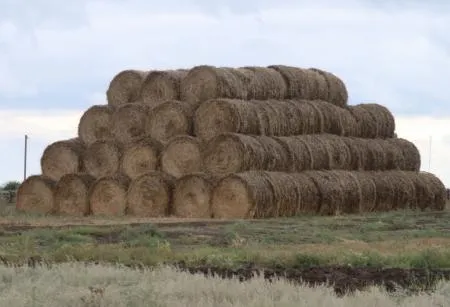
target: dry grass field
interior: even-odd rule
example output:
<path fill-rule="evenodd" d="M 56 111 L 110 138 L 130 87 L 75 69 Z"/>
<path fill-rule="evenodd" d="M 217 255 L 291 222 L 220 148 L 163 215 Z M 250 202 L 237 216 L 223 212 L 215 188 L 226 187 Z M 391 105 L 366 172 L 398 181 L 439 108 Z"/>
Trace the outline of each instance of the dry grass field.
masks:
<path fill-rule="evenodd" d="M 235 306 L 249 307 L 282 306 L 340 306 L 345 307 L 374 306 L 392 307 L 397 306 L 415 306 L 419 307 L 450 306 L 450 283 L 439 283 L 434 293 L 419 293 L 411 295 L 403 291 L 388 293 L 381 289 L 373 287 L 364 292 L 357 292 L 350 296 L 339 298 L 330 289 L 323 286 L 309 287 L 294 285 L 283 280 L 278 280 L 271 283 L 259 277 L 245 282 L 231 279 L 207 278 L 198 274 L 193 275 L 163 267 L 152 270 L 133 270 L 128 268 L 102 265 L 90 266 L 73 263 L 67 263 L 48 268 L 44 267 L 0 268 L 1 279 L 0 284 L 0 306 L 23 307 L 27 306 L 44 307 L 77 306 L 82 307 L 162 306 L 184 307 Z"/>

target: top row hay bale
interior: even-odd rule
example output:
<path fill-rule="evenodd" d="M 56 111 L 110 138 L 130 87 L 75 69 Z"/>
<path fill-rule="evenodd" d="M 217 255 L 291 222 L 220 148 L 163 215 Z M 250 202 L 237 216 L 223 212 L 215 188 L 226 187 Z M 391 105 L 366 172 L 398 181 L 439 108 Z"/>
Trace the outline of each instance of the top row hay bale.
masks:
<path fill-rule="evenodd" d="M 171 100 L 180 100 L 180 88 L 181 80 L 188 74 L 188 70 L 184 69 L 180 69 L 178 70 L 152 71 L 145 78 L 141 86 L 138 99 L 143 103 L 155 107 L 166 101 Z"/>
<path fill-rule="evenodd" d="M 78 136 L 84 144 L 89 145 L 93 144 L 97 141 L 107 141 L 113 139 L 111 119 L 114 112 L 116 108 L 108 105 L 94 105 L 87 109 L 82 116 L 79 122 L 78 129 Z"/>
<path fill-rule="evenodd" d="M 111 106 L 117 106 L 138 100 L 142 84 L 150 71 L 134 70 L 129 69 L 119 72 L 111 81 L 108 88 L 106 93 L 108 104 Z"/>
<path fill-rule="evenodd" d="M 281 65 L 275 65 L 267 67 L 248 67 L 234 68 L 203 65 L 192 68 L 187 75 L 181 82 L 180 100 L 199 103 L 206 100 L 218 98 L 243 99 L 243 100 L 254 99 L 262 100 L 273 99 L 279 100 L 284 99 L 298 98 L 312 100 L 325 100 L 341 107 L 347 105 L 348 96 L 345 84 L 333 74 L 316 69 L 304 69 L 296 67 Z"/>

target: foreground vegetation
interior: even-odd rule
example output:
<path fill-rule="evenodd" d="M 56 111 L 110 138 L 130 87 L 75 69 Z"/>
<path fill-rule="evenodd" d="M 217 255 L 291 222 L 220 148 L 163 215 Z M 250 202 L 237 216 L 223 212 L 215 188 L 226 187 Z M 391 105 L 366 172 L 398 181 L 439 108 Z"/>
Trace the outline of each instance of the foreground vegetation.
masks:
<path fill-rule="evenodd" d="M 357 292 L 353 295 L 339 298 L 327 287 L 300 287 L 281 280 L 270 283 L 260 278 L 256 278 L 246 282 L 213 278 L 179 272 L 166 266 L 152 270 L 133 270 L 128 268 L 109 266 L 86 266 L 81 264 L 67 263 L 50 268 L 40 267 L 31 268 L 27 267 L 13 268 L 0 266 L 0 306 L 43 306 L 47 307 L 72 306 L 106 306 L 110 307 L 129 306 L 200 306 L 253 306 L 257 307 L 272 306 L 344 306 L 348 307 L 355 306 L 418 306 L 422 307 L 435 306 L 450 306 L 450 283 L 440 283 L 433 294 L 421 293 L 411 296 L 401 292 L 389 294 L 377 288 L 372 288 L 364 292 Z"/>
<path fill-rule="evenodd" d="M 327 265 L 414 268 L 450 268 L 450 211 L 438 212 L 400 212 L 379 213 L 361 216 L 319 217 L 304 217 L 250 221 L 165 222 L 157 221 L 128 225 L 118 224 L 111 220 L 114 225 L 100 225 L 61 227 L 33 227 L 33 221 L 40 219 L 43 225 L 48 218 L 49 225 L 58 218 L 15 216 L 7 219 L 12 223 L 0 223 L 0 259 L 5 262 L 26 263 L 33 259 L 47 260 L 53 262 L 63 262 L 68 260 L 117 262 L 128 265 L 147 265 L 184 263 L 190 265 L 211 265 L 223 267 L 238 267 L 250 264 L 266 267 L 286 267 L 295 268 Z M 93 222 L 93 217 L 86 220 Z"/>

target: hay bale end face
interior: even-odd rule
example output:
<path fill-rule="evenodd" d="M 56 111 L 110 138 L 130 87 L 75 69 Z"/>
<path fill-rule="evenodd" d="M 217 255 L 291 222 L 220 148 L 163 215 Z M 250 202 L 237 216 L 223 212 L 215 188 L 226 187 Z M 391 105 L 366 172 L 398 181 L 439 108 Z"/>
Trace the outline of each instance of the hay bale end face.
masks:
<path fill-rule="evenodd" d="M 120 143 L 124 145 L 132 143 L 137 141 L 146 136 L 146 129 L 149 107 L 146 105 L 139 102 L 126 104 L 116 109 L 111 118 L 112 132 L 115 139 Z"/>
<path fill-rule="evenodd" d="M 177 136 L 170 140 L 163 150 L 161 156 L 160 162 L 162 171 L 176 178 L 178 178 L 186 174 L 200 172 L 203 170 L 203 159 L 202 150 L 203 144 L 199 139 L 191 136 Z"/>
<path fill-rule="evenodd" d="M 172 138 L 179 135 L 193 135 L 193 121 L 194 107 L 190 103 L 178 101 L 167 101 L 152 109 L 149 113 L 146 129 L 147 134 L 154 139 L 162 143 L 167 143 Z"/>
<path fill-rule="evenodd" d="M 212 216 L 211 204 L 212 190 L 217 182 L 217 178 L 207 173 L 194 173 L 183 176 L 176 181 L 173 196 L 173 214 L 178 217 L 185 218 L 211 218 Z"/>
<path fill-rule="evenodd" d="M 95 180 L 95 178 L 88 174 L 67 174 L 60 179 L 56 186 L 54 196 L 55 206 L 57 213 L 64 215 L 77 216 L 86 216 L 90 214 L 89 195 L 89 191 Z"/>
<path fill-rule="evenodd" d="M 129 184 L 129 178 L 119 175 L 114 176 L 104 177 L 95 181 L 89 191 L 89 199 L 91 214 L 95 216 L 103 216 L 107 217 L 118 216 L 124 216 L 126 213 L 127 195 L 127 191 Z"/>
<path fill-rule="evenodd" d="M 120 161 L 122 154 L 122 148 L 119 144 L 114 141 L 97 141 L 89 146 L 85 152 L 83 156 L 83 163 L 85 167 L 85 171 L 92 176 L 96 178 L 112 176 L 119 170 Z"/>
<path fill-rule="evenodd" d="M 49 177 L 38 175 L 32 175 L 27 178 L 19 187 L 17 192 L 16 209 L 22 212 L 31 213 L 50 214 L 55 212 L 54 194 L 56 182 Z"/>
<path fill-rule="evenodd" d="M 139 99 L 142 103 L 147 104 L 152 106 L 156 106 L 168 100 L 180 100 L 180 88 L 181 80 L 187 75 L 188 71 L 184 69 L 180 69 L 176 70 L 153 71 L 148 74 L 144 80 L 140 90 Z"/>
<path fill-rule="evenodd" d="M 150 138 L 146 138 L 138 142 L 134 143 L 129 146 L 125 148 L 120 162 L 120 168 L 121 172 L 128 176 L 129 178 L 134 179 L 148 172 L 156 170 L 159 168 L 159 161 L 160 155 L 162 148 L 162 144 Z"/>
<path fill-rule="evenodd" d="M 85 147 L 81 141 L 77 138 L 67 140 L 59 141 L 53 143 L 46 147 L 40 161 L 42 173 L 45 176 L 57 182 L 65 174 L 81 172 L 83 169 L 82 156 L 85 150 Z"/>
<path fill-rule="evenodd" d="M 125 70 L 118 73 L 111 81 L 109 85 L 108 89 L 106 93 L 108 104 L 112 106 L 117 106 L 131 102 L 136 101 L 138 98 L 142 83 L 149 72 L 148 71 L 134 70 Z"/>
<path fill-rule="evenodd" d="M 192 103 L 199 103 L 206 100 L 217 98 L 228 98 L 247 99 L 247 93 L 244 87 L 233 68 L 223 67 L 216 67 L 208 65 L 202 65 L 191 68 L 186 76 L 186 77 L 182 79 L 180 89 L 180 100 Z"/>
<path fill-rule="evenodd" d="M 133 180 L 129 187 L 127 195 L 127 214 L 142 217 L 161 217 L 168 216 L 171 212 L 171 206 L 174 178 L 162 172 L 154 171 L 145 174 Z"/>
<path fill-rule="evenodd" d="M 78 130 L 78 135 L 81 140 L 84 144 L 89 145 L 97 141 L 111 140 L 113 137 L 112 133 L 111 118 L 114 111 L 113 107 L 106 105 L 94 105 L 87 110 L 82 116 L 79 123 Z"/>

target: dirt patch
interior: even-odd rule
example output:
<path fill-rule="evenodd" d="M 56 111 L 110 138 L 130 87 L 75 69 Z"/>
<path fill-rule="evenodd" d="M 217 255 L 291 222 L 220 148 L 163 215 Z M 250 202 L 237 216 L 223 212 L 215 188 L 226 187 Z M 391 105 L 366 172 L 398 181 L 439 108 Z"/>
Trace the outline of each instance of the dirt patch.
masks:
<path fill-rule="evenodd" d="M 222 278 L 238 278 L 241 282 L 250 279 L 256 275 L 262 275 L 267 280 L 271 281 L 277 278 L 284 278 L 292 282 L 299 283 L 304 283 L 310 286 L 321 285 L 327 285 L 333 287 L 336 294 L 343 295 L 351 293 L 357 290 L 364 290 L 371 286 L 379 286 L 384 288 L 389 292 L 393 292 L 401 289 L 413 292 L 419 291 L 433 291 L 437 282 L 441 280 L 450 280 L 450 270 L 403 269 L 395 268 L 362 268 L 340 267 L 318 267 L 299 269 L 287 269 L 283 268 L 269 269 L 258 268 L 251 264 L 238 269 L 231 269 L 216 267 L 205 266 L 195 267 L 189 267 L 182 263 L 177 265 L 181 270 L 190 272 L 191 274 L 198 273 L 206 275 L 212 274 Z"/>

